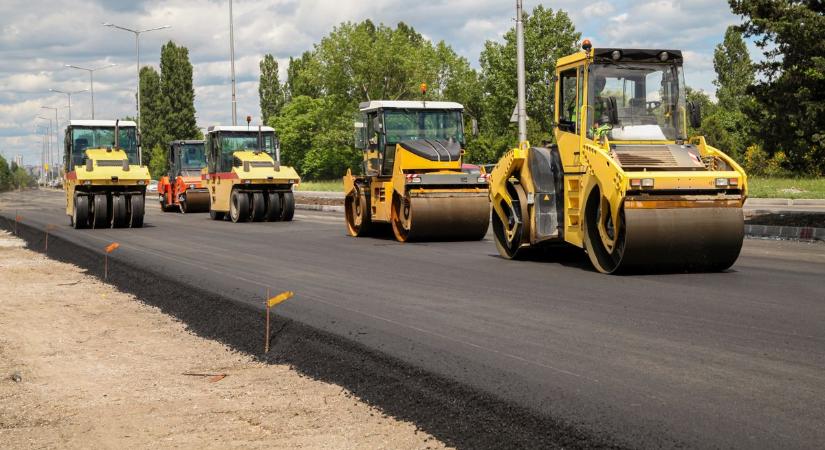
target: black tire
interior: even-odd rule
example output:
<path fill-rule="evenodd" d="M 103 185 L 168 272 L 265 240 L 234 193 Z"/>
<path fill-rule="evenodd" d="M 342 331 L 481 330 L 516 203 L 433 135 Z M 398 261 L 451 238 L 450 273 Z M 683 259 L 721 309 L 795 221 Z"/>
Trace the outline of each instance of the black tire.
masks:
<path fill-rule="evenodd" d="M 160 195 L 159 193 L 159 202 L 161 207 L 161 211 L 164 212 L 168 212 L 170 211 L 170 207 L 168 205 L 166 201 L 166 195 L 165 193 L 161 193 Z"/>
<path fill-rule="evenodd" d="M 267 197 L 267 201 L 265 217 L 266 221 L 278 221 L 281 219 L 282 211 L 282 206 L 280 194 L 276 192 L 269 192 L 266 197 Z"/>
<path fill-rule="evenodd" d="M 95 194 L 94 197 L 92 211 L 92 229 L 108 228 L 111 224 L 109 218 L 109 202 L 106 194 Z"/>
<path fill-rule="evenodd" d="M 244 222 L 248 220 L 250 211 L 249 204 L 249 198 L 246 193 L 242 193 L 234 189 L 231 194 L 230 203 L 230 218 L 233 223 Z"/>
<path fill-rule="evenodd" d="M 126 200 L 126 195 L 117 195 L 112 197 L 112 227 L 117 228 L 121 228 L 127 225 L 128 214 Z"/>
<path fill-rule="evenodd" d="M 345 198 L 345 218 L 348 232 L 350 236 L 359 237 L 369 235 L 372 227 L 370 205 L 370 200 L 361 186 L 356 185 L 354 191 Z"/>
<path fill-rule="evenodd" d="M 210 209 L 209 214 L 210 218 L 217 221 L 224 220 L 225 218 L 225 213 L 223 212 L 213 211 L 215 210 Z"/>
<path fill-rule="evenodd" d="M 85 229 L 89 227 L 89 200 L 88 196 L 82 195 L 75 195 L 74 200 L 74 210 L 72 218 L 72 223 L 75 229 Z"/>
<path fill-rule="evenodd" d="M 281 221 L 291 221 L 294 215 L 295 205 L 294 196 L 292 192 L 284 192 L 282 199 L 282 212 Z"/>
<path fill-rule="evenodd" d="M 259 192 L 252 193 L 252 220 L 256 222 L 264 220 L 266 212 L 266 207 L 264 194 Z"/>
<path fill-rule="evenodd" d="M 135 194 L 130 197 L 129 204 L 130 202 L 129 226 L 132 228 L 141 228 L 144 222 L 145 202 L 144 194 Z"/>

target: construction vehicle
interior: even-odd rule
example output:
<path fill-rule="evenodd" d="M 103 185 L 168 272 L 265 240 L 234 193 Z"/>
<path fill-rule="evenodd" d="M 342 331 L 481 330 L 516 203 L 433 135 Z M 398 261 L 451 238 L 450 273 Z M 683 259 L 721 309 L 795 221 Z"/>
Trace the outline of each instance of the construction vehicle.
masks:
<path fill-rule="evenodd" d="M 377 223 L 390 223 L 395 237 L 400 242 L 431 239 L 478 240 L 483 238 L 489 226 L 488 176 L 481 173 L 473 174 L 463 170 L 464 142 L 463 105 L 457 103 L 436 101 L 371 101 L 360 104 L 360 114 L 356 124 L 356 146 L 363 151 L 362 176 L 353 175 L 351 168 L 343 178 L 345 198 L 345 217 L 348 233 L 352 236 L 364 236 L 369 234 Z"/>
<path fill-rule="evenodd" d="M 163 212 L 178 211 L 184 213 L 205 212 L 209 211 L 209 194 L 201 177 L 201 170 L 206 167 L 205 140 L 175 140 L 168 145 L 167 158 L 168 173 L 159 180 L 158 189 L 158 198 Z"/>
<path fill-rule="evenodd" d="M 722 271 L 734 264 L 741 250 L 744 231 L 742 210 L 747 194 L 747 176 L 732 158 L 707 143 L 703 136 L 690 137 L 688 124 L 697 129 L 701 119 L 698 106 L 686 102 L 682 53 L 676 50 L 650 49 L 595 48 L 585 39 L 580 52 L 558 59 L 555 80 L 555 144 L 543 148 L 531 147 L 524 136 L 519 146 L 505 154 L 492 171 L 490 193 L 495 241 L 500 254 L 506 258 L 515 258 L 526 248 L 564 242 L 585 249 L 594 267 L 601 273 L 665 271 Z"/>
<path fill-rule="evenodd" d="M 232 222 L 259 221 L 289 221 L 293 219 L 295 204 L 292 188 L 301 181 L 298 173 L 291 167 L 280 165 L 280 147 L 273 128 L 261 126 L 256 127 L 244 126 L 213 126 L 208 129 L 206 141 L 206 153 L 207 167 L 203 169 L 202 176 L 209 195 L 209 213 L 212 220 L 222 220 L 228 217 Z"/>
<path fill-rule="evenodd" d="M 75 228 L 142 227 L 144 219 L 146 187 L 150 180 L 149 170 L 142 165 L 137 128 L 135 122 L 120 120 L 71 120 L 66 128 L 64 161 L 65 167 L 64 183 L 66 195 L 66 212 Z"/>

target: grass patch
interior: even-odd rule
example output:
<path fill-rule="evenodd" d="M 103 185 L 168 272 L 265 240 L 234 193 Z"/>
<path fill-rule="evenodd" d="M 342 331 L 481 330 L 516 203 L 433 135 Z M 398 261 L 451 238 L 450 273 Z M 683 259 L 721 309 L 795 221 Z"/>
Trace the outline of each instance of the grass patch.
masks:
<path fill-rule="evenodd" d="M 338 179 L 336 180 L 303 181 L 296 187 L 296 191 L 332 191 L 343 192 L 343 179 Z"/>
<path fill-rule="evenodd" d="M 805 199 L 825 199 L 825 178 L 780 178 L 748 177 L 749 193 L 749 197 L 756 198 L 782 198 Z"/>

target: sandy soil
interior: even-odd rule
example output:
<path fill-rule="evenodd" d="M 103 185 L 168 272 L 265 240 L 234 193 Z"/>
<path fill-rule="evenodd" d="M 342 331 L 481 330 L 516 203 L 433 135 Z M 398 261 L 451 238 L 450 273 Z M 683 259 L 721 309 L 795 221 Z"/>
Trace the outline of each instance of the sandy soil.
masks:
<path fill-rule="evenodd" d="M 184 325 L 108 285 L 84 274 L 78 267 L 50 260 L 24 248 L 22 241 L 0 231 L 0 429 L 0 448 L 229 448 L 437 448 L 443 445 L 411 424 L 392 419 L 355 398 L 341 387 L 302 377 L 287 366 L 261 364 L 218 343 L 189 334 Z"/>

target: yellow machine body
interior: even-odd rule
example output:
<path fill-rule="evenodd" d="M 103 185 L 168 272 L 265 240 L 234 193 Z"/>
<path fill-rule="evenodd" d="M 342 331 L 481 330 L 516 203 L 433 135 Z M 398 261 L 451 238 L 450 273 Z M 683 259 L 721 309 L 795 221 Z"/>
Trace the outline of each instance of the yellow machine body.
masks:
<path fill-rule="evenodd" d="M 681 68 L 681 51 L 663 50 L 590 49 L 558 60 L 556 73 L 555 146 L 537 149 L 524 142 L 504 155 L 492 171 L 490 192 L 497 247 L 502 255 L 511 259 L 524 249 L 546 243 L 566 242 L 586 250 L 595 268 L 604 273 L 635 271 L 684 270 L 725 270 L 738 258 L 743 239 L 743 205 L 747 195 L 747 174 L 732 158 L 707 144 L 702 136 L 687 138 L 688 112 L 693 106 L 685 104 Z M 645 76 L 658 76 L 659 71 L 665 74 L 660 85 L 648 86 L 647 99 L 637 93 L 645 88 Z M 604 123 L 598 124 L 595 102 L 600 102 Z M 670 99 L 656 96 L 668 89 L 674 92 L 682 90 Z M 630 67 L 634 72 L 622 73 L 622 67 Z M 574 108 L 565 108 L 565 96 Z"/>
<path fill-rule="evenodd" d="M 363 150 L 364 176 L 353 175 L 350 169 L 344 177 L 345 213 L 348 233 L 353 236 L 366 236 L 376 223 L 390 224 L 396 239 L 402 242 L 410 240 L 475 240 L 483 238 L 489 225 L 488 178 L 478 167 L 463 164 L 461 105 L 449 102 L 380 101 L 361 104 L 363 116 L 356 130 L 361 135 L 359 147 Z"/>
<path fill-rule="evenodd" d="M 259 137 L 258 128 L 239 127 L 211 127 L 207 139 L 207 167 L 202 170 L 203 182 L 209 193 L 210 215 L 217 220 L 228 216 L 233 222 L 254 221 L 288 221 L 292 219 L 294 212 L 293 186 L 300 182 L 300 177 L 294 168 L 281 165 L 278 159 L 279 152 L 273 129 L 263 126 Z M 254 149 L 259 141 L 263 149 Z M 237 145 L 240 150 L 225 147 Z"/>
<path fill-rule="evenodd" d="M 146 187 L 151 180 L 148 169 L 140 164 L 136 143 L 136 124 L 128 121 L 94 120 L 70 121 L 66 131 L 64 188 L 66 195 L 66 212 L 75 228 L 140 227 L 143 223 Z M 114 138 L 115 130 L 120 130 L 122 147 L 115 145 Z"/>

